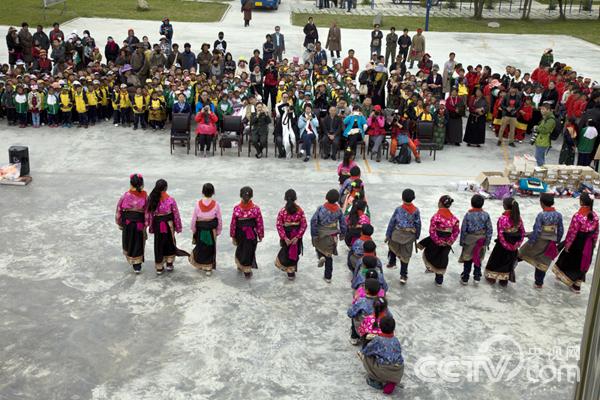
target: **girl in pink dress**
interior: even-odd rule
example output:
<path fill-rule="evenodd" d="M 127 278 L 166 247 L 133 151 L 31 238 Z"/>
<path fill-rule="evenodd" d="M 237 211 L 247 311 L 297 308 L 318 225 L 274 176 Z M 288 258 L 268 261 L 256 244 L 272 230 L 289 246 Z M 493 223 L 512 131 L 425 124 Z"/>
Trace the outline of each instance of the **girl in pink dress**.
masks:
<path fill-rule="evenodd" d="M 264 226 L 261 209 L 252 202 L 253 192 L 252 188 L 246 186 L 240 189 L 241 202 L 234 207 L 230 228 L 230 233 L 234 246 L 236 246 L 235 259 L 238 270 L 244 273 L 246 278 L 252 277 L 252 268 L 257 269 L 256 258 L 256 254 L 257 243 L 263 239 L 264 235 Z"/>
<path fill-rule="evenodd" d="M 275 260 L 275 266 L 283 271 L 287 272 L 288 278 L 291 280 L 295 279 L 299 257 L 303 250 L 302 238 L 307 228 L 307 223 L 304 212 L 296 203 L 297 195 L 293 189 L 289 189 L 285 194 L 284 198 L 286 202 L 285 207 L 280 210 L 277 217 L 276 227 L 280 238 L 280 244 L 281 248 Z"/>
<path fill-rule="evenodd" d="M 353 167 L 357 166 L 357 164 L 354 160 L 354 154 L 349 148 L 345 150 L 342 162 L 338 165 L 337 170 L 340 186 L 351 176 L 350 171 Z"/>
<path fill-rule="evenodd" d="M 146 217 L 146 221 L 150 233 L 154 234 L 154 249 L 156 274 L 159 275 L 163 273 L 165 269 L 169 272 L 173 271 L 175 257 L 179 255 L 190 255 L 176 248 L 175 233 L 181 233 L 182 229 L 182 224 L 177 204 L 174 198 L 170 197 L 167 193 L 168 183 L 163 179 L 159 179 L 156 183 L 154 188 L 148 198 Z"/>
<path fill-rule="evenodd" d="M 190 263 L 195 267 L 206 272 L 207 277 L 211 275 L 213 269 L 216 269 L 216 238 L 221 234 L 222 228 L 222 219 L 221 208 L 218 202 L 212 199 L 215 192 L 214 186 L 210 183 L 205 183 L 202 190 L 204 198 L 198 201 L 195 206 L 191 222 L 191 229 L 194 235 L 193 240 L 195 247 L 189 258 Z"/>
<path fill-rule="evenodd" d="M 454 201 L 450 196 L 444 195 L 440 199 L 438 204 L 439 210 L 431 219 L 429 231 L 429 236 L 418 243 L 419 249 L 424 249 L 423 258 L 427 271 L 435 273 L 435 281 L 438 286 L 441 286 L 443 282 L 443 276 L 446 271 L 448 263 L 448 256 L 452 246 L 460 233 L 459 220 L 453 215 L 449 209 Z"/>
<path fill-rule="evenodd" d="M 147 200 L 147 193 L 143 190 L 144 184 L 142 175 L 135 173 L 130 176 L 130 189 L 122 195 L 118 202 L 116 210 L 116 222 L 120 230 L 122 230 L 122 245 L 123 253 L 136 274 L 141 273 L 142 264 L 144 260 L 144 253 L 146 237 L 145 224 L 145 212 Z"/>

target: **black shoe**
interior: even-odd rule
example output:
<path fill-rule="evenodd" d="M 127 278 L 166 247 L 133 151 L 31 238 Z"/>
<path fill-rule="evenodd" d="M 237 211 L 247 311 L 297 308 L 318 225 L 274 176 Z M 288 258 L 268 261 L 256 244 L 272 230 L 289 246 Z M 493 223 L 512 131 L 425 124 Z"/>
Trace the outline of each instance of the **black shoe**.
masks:
<path fill-rule="evenodd" d="M 310 156 L 309 158 L 308 156 L 304 158 L 303 162 L 308 162 L 310 160 Z"/>
<path fill-rule="evenodd" d="M 455 146 L 461 146 L 461 144 L 459 143 L 455 143 Z"/>
<path fill-rule="evenodd" d="M 497 146 L 501 146 L 502 142 L 503 141 L 498 141 L 497 144 Z"/>
<path fill-rule="evenodd" d="M 515 142 L 511 142 L 510 144 L 509 142 L 509 146 L 514 148 L 515 147 L 517 146 L 513 143 Z"/>
<path fill-rule="evenodd" d="M 330 156 L 328 155 L 326 155 L 322 158 L 326 160 L 330 158 Z"/>

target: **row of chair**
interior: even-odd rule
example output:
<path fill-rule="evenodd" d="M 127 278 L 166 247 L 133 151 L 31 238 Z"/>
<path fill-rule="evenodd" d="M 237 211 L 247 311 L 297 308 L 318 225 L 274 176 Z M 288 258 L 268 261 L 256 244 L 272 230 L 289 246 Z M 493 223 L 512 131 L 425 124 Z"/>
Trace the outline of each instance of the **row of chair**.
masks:
<path fill-rule="evenodd" d="M 224 116 L 222 125 L 212 144 L 212 154 L 214 155 L 218 144 L 221 156 L 224 154 L 225 149 L 237 147 L 237 154 L 239 158 L 244 144 L 246 140 L 248 144 L 248 156 L 251 155 L 252 146 L 250 138 L 250 128 L 244 129 L 244 124 L 241 116 Z M 176 144 L 180 144 L 187 148 L 187 154 L 189 154 L 191 146 L 191 114 L 173 114 L 170 143 L 170 150 L 172 155 L 175 148 Z M 418 121 L 416 128 L 416 136 L 419 141 L 419 150 L 429 150 L 435 161 L 438 148 L 438 145 L 434 142 L 433 125 L 432 121 Z M 391 133 L 388 131 L 382 145 L 382 151 L 386 159 L 390 157 L 389 152 Z M 372 160 L 373 154 L 363 140 L 359 142 L 360 154 L 364 160 L 369 153 Z M 199 138 L 197 134 L 194 143 L 194 152 L 197 156 L 199 149 Z M 298 139 L 295 151 L 297 157 L 302 144 L 302 141 Z M 317 149 L 321 147 L 314 144 L 313 149 L 313 157 L 317 157 Z M 265 157 L 268 157 L 268 145 L 265 151 Z M 385 109 L 386 113 L 389 117 L 389 109 Z"/>

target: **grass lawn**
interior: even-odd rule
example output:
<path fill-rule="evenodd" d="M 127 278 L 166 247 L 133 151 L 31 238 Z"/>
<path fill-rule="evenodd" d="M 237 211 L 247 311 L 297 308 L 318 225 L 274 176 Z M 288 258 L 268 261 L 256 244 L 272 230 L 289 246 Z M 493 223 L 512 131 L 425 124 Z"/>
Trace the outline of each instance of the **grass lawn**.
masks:
<path fill-rule="evenodd" d="M 525 22 L 520 20 L 502 19 L 490 19 L 476 20 L 468 18 L 453 18 L 431 17 L 429 27 L 430 31 L 453 32 L 473 32 L 519 34 L 561 34 L 573 36 L 595 44 L 600 45 L 600 20 L 569 20 L 565 21 L 551 20 L 533 20 Z M 336 20 L 339 26 L 343 28 L 372 29 L 373 16 L 341 15 L 331 15 L 319 14 L 313 16 L 317 26 L 329 27 L 332 21 Z M 424 17 L 400 17 L 384 16 L 382 29 L 386 29 L 394 25 L 400 32 L 405 26 L 412 31 L 424 26 Z M 293 13 L 292 20 L 294 25 L 303 26 L 311 14 Z M 486 25 L 491 21 L 496 21 L 500 23 L 500 28 L 490 28 Z"/>
<path fill-rule="evenodd" d="M 227 4 L 173 0 L 148 0 L 151 10 L 142 12 L 137 11 L 137 0 L 66 0 L 66 11 L 61 15 L 64 4 L 59 4 L 49 7 L 46 11 L 46 19 L 44 19 L 44 10 L 42 6 L 42 0 L 0 0 L 0 25 L 19 25 L 26 20 L 32 28 L 39 24 L 48 26 L 55 22 L 63 22 L 78 17 L 96 17 L 122 19 L 138 19 L 159 21 L 167 15 L 172 21 L 191 22 L 212 22 L 220 20 L 227 8 Z"/>

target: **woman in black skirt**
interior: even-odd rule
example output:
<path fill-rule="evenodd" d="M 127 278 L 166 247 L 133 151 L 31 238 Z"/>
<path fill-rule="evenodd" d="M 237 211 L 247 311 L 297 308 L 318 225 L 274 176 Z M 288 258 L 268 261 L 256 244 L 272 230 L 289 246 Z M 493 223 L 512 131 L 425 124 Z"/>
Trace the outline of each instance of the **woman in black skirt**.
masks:
<path fill-rule="evenodd" d="M 448 210 L 454 201 L 449 195 L 445 195 L 440 198 L 438 205 L 439 209 L 437 213 L 432 216 L 430 223 L 429 236 L 419 242 L 418 249 L 424 249 L 423 258 L 427 271 L 435 273 L 435 281 L 438 286 L 441 286 L 443 282 L 443 276 L 446 271 L 448 263 L 448 256 L 452 246 L 460 233 L 459 220 Z"/>
<path fill-rule="evenodd" d="M 281 270 L 287 273 L 288 279 L 293 280 L 297 271 L 298 260 L 303 250 L 302 238 L 307 228 L 307 223 L 304 212 L 296 203 L 297 197 L 296 193 L 293 189 L 289 189 L 284 196 L 286 203 L 285 207 L 280 210 L 277 217 L 276 226 L 280 241 L 281 248 L 275 260 L 275 266 Z"/>
<path fill-rule="evenodd" d="M 215 192 L 214 186 L 210 183 L 203 184 L 202 192 L 205 197 L 198 201 L 195 206 L 191 224 L 191 229 L 193 233 L 193 243 L 195 246 L 193 251 L 189 258 L 190 263 L 196 268 L 205 272 L 207 276 L 211 275 L 213 270 L 216 269 L 216 241 L 222 230 L 222 219 L 221 208 L 218 202 L 212 199 Z"/>
<path fill-rule="evenodd" d="M 248 187 L 243 187 L 240 191 L 241 202 L 234 207 L 230 228 L 230 233 L 234 246 L 236 246 L 235 259 L 238 270 L 244 273 L 246 278 L 252 277 L 252 269 L 257 269 L 256 254 L 257 243 L 263 239 L 264 235 L 264 226 L 262 214 L 260 208 L 252 202 L 253 192 L 252 188 Z"/>
<path fill-rule="evenodd" d="M 477 88 L 475 91 L 475 96 L 470 103 L 469 108 L 469 115 L 465 132 L 464 139 L 468 146 L 480 147 L 480 145 L 485 143 L 485 132 L 486 128 L 485 123 L 485 114 L 487 107 L 487 103 L 482 93 L 481 89 Z"/>
<path fill-rule="evenodd" d="M 143 190 L 144 184 L 142 175 L 135 173 L 130 176 L 130 189 L 121 196 L 117 205 L 116 214 L 116 222 L 120 230 L 122 230 L 122 246 L 123 252 L 129 264 L 133 266 L 133 271 L 137 274 L 141 273 L 142 264 L 144 260 L 144 252 L 147 235 L 145 230 L 146 226 L 145 221 L 145 212 L 147 201 L 147 193 Z"/>
<path fill-rule="evenodd" d="M 167 193 L 167 182 L 163 179 L 159 179 L 156 183 L 154 188 L 148 197 L 147 216 L 147 220 L 150 233 L 154 234 L 154 250 L 156 274 L 159 275 L 163 273 L 166 265 L 166 271 L 172 272 L 174 268 L 174 261 L 176 256 L 189 256 L 189 254 L 180 250 L 176 247 L 175 233 L 181 233 L 182 229 L 182 224 L 177 204 L 174 198 L 170 197 Z"/>
<path fill-rule="evenodd" d="M 565 284 L 570 287 L 573 292 L 580 293 L 582 282 L 585 282 L 585 276 L 591 264 L 593 252 L 598 237 L 599 227 L 598 215 L 593 210 L 593 200 L 586 192 L 580 196 L 580 210 L 573 216 L 564 243 L 563 241 L 564 248 L 554 266 L 553 271 L 558 279 Z"/>
<path fill-rule="evenodd" d="M 518 250 L 525 237 L 525 230 L 520 215 L 519 204 L 512 198 L 505 198 L 503 202 L 504 211 L 503 215 L 499 218 L 497 225 L 498 238 L 486 266 L 485 273 L 486 280 L 491 284 L 495 284 L 497 280 L 504 287 L 508 285 L 508 281 L 515 282 L 514 268 L 517 262 Z"/>
<path fill-rule="evenodd" d="M 457 89 L 453 87 L 450 97 L 448 97 L 445 103 L 448 114 L 448 122 L 446 128 L 446 142 L 450 144 L 454 144 L 459 147 L 463 136 L 463 123 L 462 118 L 465 113 L 466 106 L 458 95 Z"/>

